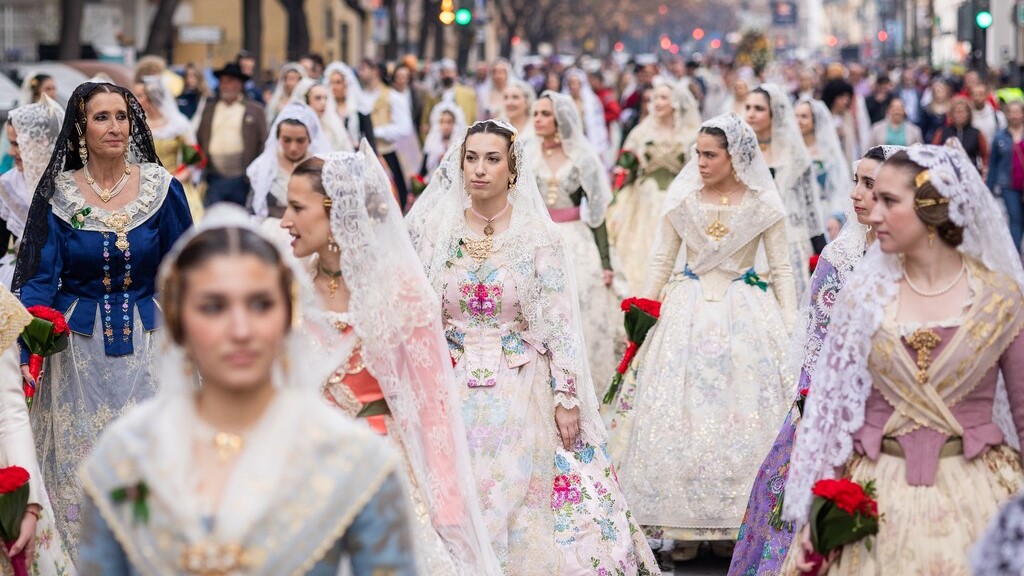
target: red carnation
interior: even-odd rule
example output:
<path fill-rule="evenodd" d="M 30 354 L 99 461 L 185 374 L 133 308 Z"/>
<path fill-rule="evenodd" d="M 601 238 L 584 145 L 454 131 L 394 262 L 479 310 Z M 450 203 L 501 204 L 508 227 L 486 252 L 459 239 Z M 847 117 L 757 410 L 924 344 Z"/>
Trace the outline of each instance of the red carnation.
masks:
<path fill-rule="evenodd" d="M 0 494 L 5 494 L 10 493 L 22 487 L 29 481 L 30 476 L 26 469 L 16 466 L 12 466 L 6 468 L 0 469 Z"/>
<path fill-rule="evenodd" d="M 32 321 L 24 329 L 21 334 L 21 343 L 29 353 L 28 364 L 29 371 L 32 376 L 32 381 L 26 380 L 23 386 L 27 404 L 30 408 L 35 392 L 35 387 L 41 373 L 44 359 L 67 348 L 69 337 L 69 328 L 63 314 L 52 308 L 40 305 L 28 308 L 28 312 L 33 316 Z"/>
<path fill-rule="evenodd" d="M 53 329 L 54 333 L 58 335 L 66 334 L 70 331 L 63 314 L 52 308 L 40 305 L 27 308 L 27 312 L 36 317 L 50 322 L 54 325 Z"/>

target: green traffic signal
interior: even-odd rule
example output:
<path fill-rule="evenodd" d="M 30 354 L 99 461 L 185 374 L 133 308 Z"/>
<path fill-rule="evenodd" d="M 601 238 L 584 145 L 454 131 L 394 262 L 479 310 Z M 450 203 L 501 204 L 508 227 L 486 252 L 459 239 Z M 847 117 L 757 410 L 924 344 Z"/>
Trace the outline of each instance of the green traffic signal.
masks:
<path fill-rule="evenodd" d="M 461 8 L 455 12 L 455 22 L 459 25 L 465 26 L 469 24 L 472 20 L 472 13 L 470 9 L 465 8 Z"/>
<path fill-rule="evenodd" d="M 987 29 L 993 24 L 993 18 L 992 13 L 986 10 L 981 11 L 977 12 L 975 19 L 977 26 L 982 29 Z"/>

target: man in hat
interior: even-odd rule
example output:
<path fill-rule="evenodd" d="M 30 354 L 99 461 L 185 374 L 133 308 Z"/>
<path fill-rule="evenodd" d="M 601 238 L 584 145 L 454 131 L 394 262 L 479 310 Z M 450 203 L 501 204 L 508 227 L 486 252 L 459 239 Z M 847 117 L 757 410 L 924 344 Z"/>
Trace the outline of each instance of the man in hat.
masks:
<path fill-rule="evenodd" d="M 204 200 L 206 207 L 222 200 L 245 206 L 249 190 L 249 183 L 245 173 L 246 169 L 261 153 L 268 132 L 263 107 L 245 98 L 243 90 L 249 76 L 243 72 L 237 63 L 232 62 L 214 73 L 219 82 L 218 95 L 213 104 L 204 108 L 197 134 L 199 145 L 206 152 L 208 160 L 206 175 L 208 187 Z"/>

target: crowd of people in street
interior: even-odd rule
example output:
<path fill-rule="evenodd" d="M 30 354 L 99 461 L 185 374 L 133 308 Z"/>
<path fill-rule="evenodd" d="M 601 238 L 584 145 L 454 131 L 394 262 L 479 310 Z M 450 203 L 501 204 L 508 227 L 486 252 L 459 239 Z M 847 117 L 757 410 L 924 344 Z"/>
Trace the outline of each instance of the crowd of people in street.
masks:
<path fill-rule="evenodd" d="M 554 58 L 523 66 L 501 59 L 461 71 L 453 60 L 325 62 L 316 53 L 282 65 L 266 83 L 251 53 L 210 70 L 143 57 L 130 87 L 98 77 L 79 85 L 62 108 L 54 77 L 30 75 L 5 127 L 0 201 L 0 463 L 28 470 L 28 500 L 0 568 L 5 575 L 27 558 L 31 574 L 655 575 L 707 554 L 730 560 L 729 576 L 904 574 L 1018 575 L 1024 567 L 1024 484 L 1020 448 L 1024 435 L 1024 312 L 1024 93 L 974 71 L 952 76 L 924 67 L 774 64 L 762 69 L 711 60 Z M 871 504 L 849 512 L 878 522 L 877 533 L 822 549 L 824 483 L 835 478 L 859 487 Z M 37 318 L 51 322 L 64 345 L 40 353 L 26 335 Z"/>

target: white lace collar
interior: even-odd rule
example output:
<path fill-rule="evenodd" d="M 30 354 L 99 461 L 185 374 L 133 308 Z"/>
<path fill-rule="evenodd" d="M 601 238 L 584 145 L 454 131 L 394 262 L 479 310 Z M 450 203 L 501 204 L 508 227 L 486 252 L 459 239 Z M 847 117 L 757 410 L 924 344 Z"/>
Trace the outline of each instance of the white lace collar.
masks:
<path fill-rule="evenodd" d="M 172 175 L 157 163 L 144 163 L 139 165 L 140 173 L 139 196 L 119 210 L 113 211 L 87 204 L 74 178 L 74 174 L 72 170 L 61 172 L 55 179 L 56 192 L 50 202 L 54 215 L 70 225 L 74 225 L 74 221 L 81 211 L 88 207 L 90 211 L 78 228 L 83 230 L 105 232 L 111 229 L 102 222 L 115 213 L 123 213 L 129 217 L 129 223 L 124 230 L 130 231 L 144 222 L 161 207 L 168 193 Z"/>

